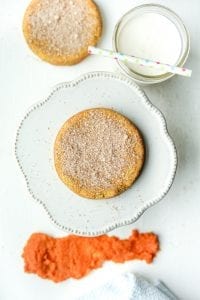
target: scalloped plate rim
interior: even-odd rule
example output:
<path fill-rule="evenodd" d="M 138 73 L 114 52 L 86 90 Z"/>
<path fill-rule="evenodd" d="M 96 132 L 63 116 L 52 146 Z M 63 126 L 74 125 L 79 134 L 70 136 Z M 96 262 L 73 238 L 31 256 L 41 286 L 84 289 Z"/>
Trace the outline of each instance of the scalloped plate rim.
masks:
<path fill-rule="evenodd" d="M 85 73 L 72 80 L 66 82 L 62 82 L 54 86 L 51 91 L 46 98 L 35 103 L 31 106 L 29 108 L 22 119 L 18 127 L 15 140 L 15 157 L 17 161 L 19 167 L 24 177 L 27 189 L 29 193 L 36 202 L 40 204 L 43 208 L 52 222 L 61 230 L 74 234 L 85 236 L 96 236 L 104 234 L 109 232 L 117 228 L 131 224 L 137 221 L 145 211 L 149 208 L 153 206 L 163 199 L 170 189 L 174 180 L 177 168 L 178 159 L 177 156 L 177 151 L 174 143 L 168 131 L 167 126 L 166 120 L 162 112 L 154 105 L 151 102 L 144 91 L 132 80 L 128 77 L 122 74 L 112 72 L 104 71 L 94 71 Z M 155 112 L 159 119 L 162 128 L 163 134 L 171 144 L 171 151 L 173 154 L 173 166 L 170 179 L 166 189 L 157 197 L 149 202 L 142 208 L 137 213 L 134 217 L 116 222 L 112 222 L 104 226 L 101 230 L 97 230 L 92 232 L 87 231 L 82 231 L 61 225 L 51 214 L 43 201 L 35 196 L 29 185 L 28 179 L 24 171 L 17 153 L 18 145 L 18 138 L 22 127 L 24 122 L 32 112 L 36 110 L 39 107 L 45 105 L 58 90 L 69 87 L 74 87 L 84 80 L 86 80 L 95 77 L 100 77 L 100 76 L 113 78 L 124 82 L 128 84 L 137 94 L 144 102 L 146 106 Z"/>

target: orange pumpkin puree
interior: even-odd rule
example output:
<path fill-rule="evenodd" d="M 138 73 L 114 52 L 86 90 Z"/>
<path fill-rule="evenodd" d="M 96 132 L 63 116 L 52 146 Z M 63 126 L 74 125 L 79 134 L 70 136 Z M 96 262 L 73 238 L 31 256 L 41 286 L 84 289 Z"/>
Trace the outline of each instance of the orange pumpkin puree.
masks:
<path fill-rule="evenodd" d="M 117 237 L 104 235 L 96 237 L 81 237 L 72 235 L 62 238 L 54 238 L 42 233 L 35 233 L 31 235 L 24 249 L 23 256 L 25 264 L 24 268 L 25 272 L 34 273 L 43 278 L 47 278 L 52 280 L 55 282 L 59 282 L 69 278 L 80 278 L 86 275 L 93 269 L 101 267 L 104 261 L 109 260 L 120 263 L 129 260 L 137 259 L 144 260 L 148 263 L 151 263 L 156 254 L 159 249 L 159 244 L 157 236 L 152 233 L 140 233 L 136 230 L 134 230 L 129 238 L 122 240 Z"/>

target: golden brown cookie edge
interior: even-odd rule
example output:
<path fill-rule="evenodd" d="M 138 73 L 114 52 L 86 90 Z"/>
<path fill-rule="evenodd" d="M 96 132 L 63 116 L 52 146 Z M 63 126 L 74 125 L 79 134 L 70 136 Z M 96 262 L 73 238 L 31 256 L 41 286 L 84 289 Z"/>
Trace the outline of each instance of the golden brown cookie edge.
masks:
<path fill-rule="evenodd" d="M 32 52 L 38 57 L 44 61 L 54 65 L 66 66 L 70 66 L 76 64 L 80 62 L 89 55 L 88 53 L 88 49 L 84 48 L 80 49 L 80 52 L 73 55 L 67 56 L 59 56 L 51 54 L 51 55 L 44 53 L 41 49 L 39 41 L 35 41 L 34 44 L 30 39 L 29 30 L 29 26 L 27 20 L 26 22 L 27 15 L 31 14 L 33 12 L 37 5 L 41 0 L 32 0 L 26 9 L 23 19 L 22 28 L 23 34 L 27 44 Z M 103 25 L 102 18 L 99 7 L 98 6 L 93 0 L 85 0 L 87 1 L 89 6 L 93 9 L 96 19 L 99 23 L 96 29 L 97 29 L 93 39 L 88 44 L 88 46 L 95 46 L 101 38 Z"/>
<path fill-rule="evenodd" d="M 131 187 L 133 183 L 134 183 L 141 173 L 145 158 L 145 147 L 143 139 L 141 134 L 139 130 L 134 123 L 129 120 L 128 118 L 117 112 L 111 109 L 105 108 L 90 108 L 83 111 L 77 113 L 67 120 L 60 129 L 56 137 L 54 145 L 54 163 L 56 171 L 59 177 L 64 184 L 71 190 L 75 193 L 82 197 L 95 200 L 106 199 L 112 198 L 120 194 L 124 191 Z M 73 124 L 80 119 L 80 114 L 82 118 L 82 116 L 86 115 L 88 111 L 96 110 L 96 109 L 100 110 L 107 114 L 109 114 L 113 117 L 114 116 L 118 118 L 126 124 L 126 128 L 128 127 L 129 131 L 134 131 L 134 135 L 136 135 L 139 140 L 139 143 L 137 143 L 138 149 L 140 153 L 140 156 L 137 161 L 136 165 L 129 168 L 126 175 L 126 180 L 121 185 L 114 188 L 105 189 L 101 190 L 93 190 L 86 188 L 81 187 L 78 181 L 72 180 L 67 176 L 62 173 L 61 168 L 60 161 L 57 157 L 57 152 L 56 150 L 59 145 L 60 139 L 67 129 L 71 127 L 71 124 Z"/>

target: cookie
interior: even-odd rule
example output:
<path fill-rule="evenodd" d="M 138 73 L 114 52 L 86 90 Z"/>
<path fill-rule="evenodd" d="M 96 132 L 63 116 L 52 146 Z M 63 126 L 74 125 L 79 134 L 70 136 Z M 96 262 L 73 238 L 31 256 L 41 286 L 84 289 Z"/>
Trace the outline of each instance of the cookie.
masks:
<path fill-rule="evenodd" d="M 102 199 L 114 197 L 130 187 L 139 175 L 143 165 L 144 159 L 144 145 L 143 140 L 139 131 L 133 123 L 124 116 L 113 110 L 105 108 L 93 108 L 78 113 L 66 121 L 58 133 L 54 146 L 54 156 L 55 168 L 59 177 L 72 191 L 81 196 L 92 199 Z"/>
<path fill-rule="evenodd" d="M 34 53 L 44 60 L 55 65 L 72 65 L 77 63 L 84 59 L 88 54 L 88 46 L 97 44 L 101 35 L 102 29 L 102 19 L 98 8 L 92 0 L 32 0 L 25 13 L 23 23 L 23 32 L 28 45 Z"/>

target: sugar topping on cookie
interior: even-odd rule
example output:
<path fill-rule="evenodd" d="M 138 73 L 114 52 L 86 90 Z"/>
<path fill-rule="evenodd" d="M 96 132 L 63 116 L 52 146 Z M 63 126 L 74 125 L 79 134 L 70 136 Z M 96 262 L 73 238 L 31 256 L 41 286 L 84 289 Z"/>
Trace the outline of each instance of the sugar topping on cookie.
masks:
<path fill-rule="evenodd" d="M 97 42 L 101 34 L 101 18 L 98 9 L 92 0 L 33 0 L 26 12 L 24 20 L 24 33 L 30 47 L 37 51 L 39 55 L 47 55 L 47 60 L 49 55 L 56 56 L 63 56 L 63 63 L 67 62 L 65 57 L 75 59 L 73 55 L 80 56 L 86 56 L 88 46 Z"/>
<path fill-rule="evenodd" d="M 94 187 L 109 187 L 113 185 L 113 181 L 120 180 L 124 175 L 123 171 L 129 164 L 134 165 L 135 155 L 133 151 L 133 147 L 136 140 L 134 136 L 129 136 L 127 130 L 115 120 L 106 115 L 102 112 L 97 110 L 89 112 L 86 119 L 84 119 L 76 124 L 66 132 L 61 141 L 62 160 L 63 172 L 68 175 L 77 178 L 84 185 Z"/>
<path fill-rule="evenodd" d="M 125 117 L 117 112 L 106 108 L 94 108 L 82 111 L 73 116 L 65 122 L 59 131 L 54 144 L 54 157 L 55 167 L 59 177 L 69 188 L 79 195 L 88 198 L 95 199 L 110 198 L 119 194 L 131 186 L 139 175 L 144 161 L 144 146 L 143 141 L 139 132 L 135 125 Z"/>

